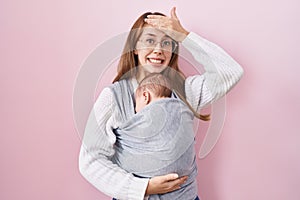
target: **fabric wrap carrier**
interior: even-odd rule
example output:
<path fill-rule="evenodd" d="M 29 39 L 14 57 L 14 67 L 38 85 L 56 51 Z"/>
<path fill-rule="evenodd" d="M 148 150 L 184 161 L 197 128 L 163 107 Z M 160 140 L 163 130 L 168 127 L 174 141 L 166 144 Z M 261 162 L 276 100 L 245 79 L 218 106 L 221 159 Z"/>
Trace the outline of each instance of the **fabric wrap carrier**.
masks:
<path fill-rule="evenodd" d="M 195 159 L 195 151 L 194 147 L 195 137 L 193 126 L 194 115 L 181 99 L 177 97 L 174 91 L 171 98 L 165 98 L 152 102 L 136 114 L 134 110 L 135 105 L 133 88 L 131 82 L 125 79 L 115 83 L 110 86 L 114 94 L 115 107 L 113 112 L 117 112 L 118 120 L 120 123 L 114 131 L 117 138 L 115 145 L 115 153 L 111 160 L 125 170 L 139 177 L 143 177 L 147 178 L 160 175 L 165 175 L 169 173 L 176 173 L 180 176 L 186 175 L 189 177 L 187 181 L 182 187 L 189 185 L 195 187 L 196 183 L 197 169 Z M 197 188 L 192 189 L 190 187 L 188 192 L 193 193 L 191 198 L 195 198 L 195 193 L 197 194 Z"/>

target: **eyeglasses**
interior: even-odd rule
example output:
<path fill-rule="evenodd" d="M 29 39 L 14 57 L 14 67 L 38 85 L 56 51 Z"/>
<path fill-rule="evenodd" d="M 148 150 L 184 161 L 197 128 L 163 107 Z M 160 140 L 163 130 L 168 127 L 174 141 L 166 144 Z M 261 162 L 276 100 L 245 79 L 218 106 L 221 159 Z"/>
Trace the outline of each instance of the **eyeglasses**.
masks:
<path fill-rule="evenodd" d="M 178 45 L 176 42 L 170 39 L 165 39 L 159 42 L 152 38 L 143 38 L 137 41 L 140 41 L 142 43 L 145 48 L 150 48 L 154 49 L 157 45 L 159 43 L 162 50 L 171 52 L 175 52 L 176 49 Z"/>

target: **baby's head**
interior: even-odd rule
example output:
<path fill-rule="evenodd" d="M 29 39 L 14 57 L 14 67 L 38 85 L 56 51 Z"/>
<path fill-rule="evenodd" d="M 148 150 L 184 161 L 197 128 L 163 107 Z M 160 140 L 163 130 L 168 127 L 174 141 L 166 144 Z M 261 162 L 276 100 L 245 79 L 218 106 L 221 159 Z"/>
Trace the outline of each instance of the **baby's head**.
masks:
<path fill-rule="evenodd" d="M 148 75 L 140 82 L 140 83 L 138 88 L 137 89 L 135 94 L 136 106 L 135 110 L 138 112 L 147 105 L 151 102 L 162 98 L 171 97 L 172 91 L 170 88 L 170 84 L 167 78 L 163 75 L 159 73 L 152 73 Z"/>

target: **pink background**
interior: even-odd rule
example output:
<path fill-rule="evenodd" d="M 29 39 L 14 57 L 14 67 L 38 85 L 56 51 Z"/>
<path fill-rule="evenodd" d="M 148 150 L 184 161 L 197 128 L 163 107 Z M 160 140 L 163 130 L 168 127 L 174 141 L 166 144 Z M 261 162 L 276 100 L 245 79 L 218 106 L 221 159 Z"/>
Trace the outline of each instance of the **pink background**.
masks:
<path fill-rule="evenodd" d="M 266 199 L 279 200 L 283 199 L 300 200 L 300 137 L 299 133 L 300 93 L 300 63 L 299 59 L 300 47 L 300 29 L 299 0 L 263 0 L 244 1 L 236 0 L 216 1 L 160 0 L 142 1 L 138 0 L 108 1 L 51 1 L 17 0 L 0 2 L 0 87 L 1 91 L 0 110 L 0 138 L 0 199 L 7 200 L 27 199 L 62 200 L 111 199 L 98 191 L 79 174 L 78 165 L 78 155 L 81 142 L 74 124 L 72 106 L 72 93 L 77 74 L 84 60 L 99 44 L 116 35 L 127 31 L 138 16 L 147 11 L 158 11 L 168 14 L 172 6 L 177 6 L 177 13 L 184 27 L 195 32 L 220 45 L 236 59 L 244 68 L 245 74 L 242 80 L 227 96 L 227 115 L 223 132 L 215 148 L 205 159 L 199 160 L 199 195 L 202 200 L 241 200 Z M 198 133 L 197 149 L 200 145 L 204 134 Z M 206 123 L 201 124 L 205 133 Z"/>

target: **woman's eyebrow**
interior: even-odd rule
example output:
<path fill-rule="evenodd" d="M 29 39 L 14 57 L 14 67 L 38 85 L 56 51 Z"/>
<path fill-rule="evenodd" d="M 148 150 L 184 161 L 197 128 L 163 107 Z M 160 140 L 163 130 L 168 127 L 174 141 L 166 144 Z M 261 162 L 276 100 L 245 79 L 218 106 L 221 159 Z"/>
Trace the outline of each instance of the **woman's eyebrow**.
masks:
<path fill-rule="evenodd" d="M 144 35 L 153 36 L 157 36 L 155 34 L 151 33 L 147 33 Z"/>

